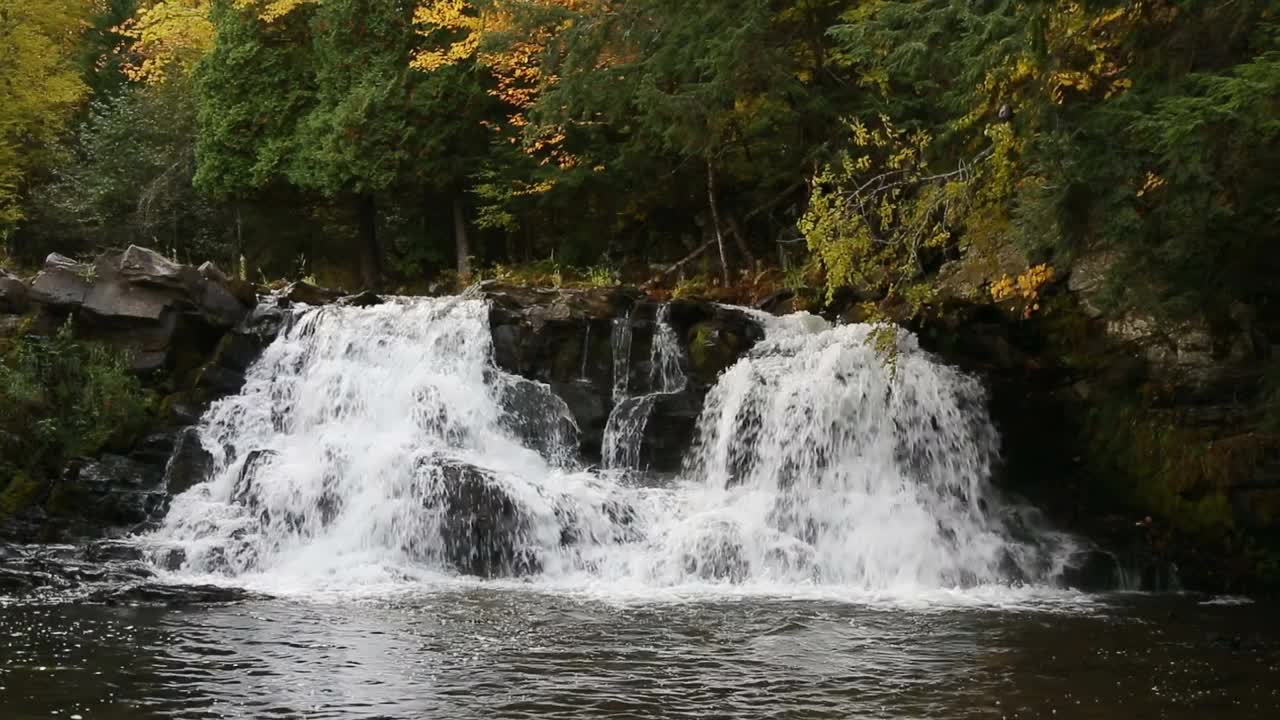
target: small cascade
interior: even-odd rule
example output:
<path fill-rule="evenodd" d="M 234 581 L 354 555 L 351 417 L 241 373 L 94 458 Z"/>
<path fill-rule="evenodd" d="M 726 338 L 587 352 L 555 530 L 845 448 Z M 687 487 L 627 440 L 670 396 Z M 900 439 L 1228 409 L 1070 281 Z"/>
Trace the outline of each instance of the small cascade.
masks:
<path fill-rule="evenodd" d="M 615 404 L 620 402 L 628 396 L 630 379 L 630 358 L 633 334 L 630 315 L 629 311 L 625 316 L 617 318 L 613 321 L 611 337 L 612 344 L 613 372 L 613 388 L 612 399 Z"/>
<path fill-rule="evenodd" d="M 670 304 L 664 303 L 659 308 L 656 314 L 655 327 L 651 350 L 650 367 L 650 384 L 654 391 L 660 393 L 673 393 L 683 391 L 687 384 L 687 378 L 682 368 L 682 355 L 678 337 L 670 322 Z"/>
<path fill-rule="evenodd" d="M 590 355 L 591 331 L 591 324 L 587 322 L 584 337 L 581 362 L 579 372 L 579 380 L 584 382 L 589 380 L 588 375 L 588 364 Z"/>
<path fill-rule="evenodd" d="M 604 434 L 602 456 L 604 467 L 608 469 L 643 470 L 641 453 L 645 430 L 655 403 L 655 396 L 681 392 L 687 387 L 687 378 L 682 368 L 682 354 L 677 335 L 670 323 L 670 305 L 665 303 L 657 309 L 651 347 L 649 381 L 651 392 L 643 396 L 618 398 L 615 391 L 615 405 L 609 416 Z"/>
<path fill-rule="evenodd" d="M 183 558 L 181 572 L 251 577 L 266 587 L 359 587 L 457 573 L 487 577 L 531 576 L 545 583 L 639 588 L 731 584 L 773 589 L 831 587 L 854 591 L 905 593 L 997 583 L 1039 583 L 1052 579 L 1071 540 L 1013 521 L 988 483 L 997 445 L 979 382 L 933 360 L 907 331 L 898 333 L 892 372 L 873 347 L 870 325 L 829 326 L 813 317 L 763 318 L 767 337 L 721 376 L 708 396 L 681 477 L 668 483 L 636 482 L 624 474 L 583 470 L 576 459 L 573 422 L 564 404 L 543 384 L 509 375 L 495 367 L 486 304 L 477 298 L 394 299 L 371 308 L 333 307 L 293 310 L 279 336 L 249 371 L 243 392 L 213 404 L 199 425 L 200 441 L 216 457 L 212 478 L 175 498 L 163 526 L 145 541 L 156 559 Z M 615 389 L 619 399 L 604 452 L 610 467 L 637 467 L 644 427 L 661 393 L 628 399 L 629 319 L 614 324 Z M 658 389 L 684 388 L 678 343 L 659 339 L 653 344 Z"/>
<path fill-rule="evenodd" d="M 642 459 L 641 454 L 644 432 L 653 409 L 655 396 L 651 394 L 624 399 L 613 408 L 608 419 L 603 439 L 602 458 L 605 469 L 635 470 L 641 468 Z"/>

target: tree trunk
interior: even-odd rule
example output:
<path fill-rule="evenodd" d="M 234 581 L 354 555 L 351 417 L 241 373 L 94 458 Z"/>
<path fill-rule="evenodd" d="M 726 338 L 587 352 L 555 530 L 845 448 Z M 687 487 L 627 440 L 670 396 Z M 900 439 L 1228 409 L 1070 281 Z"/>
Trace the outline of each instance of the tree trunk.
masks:
<path fill-rule="evenodd" d="M 747 243 L 746 238 L 739 223 L 731 213 L 728 218 L 729 228 L 735 239 L 738 248 L 747 262 L 749 267 L 752 271 L 756 271 L 757 262 Z"/>
<path fill-rule="evenodd" d="M 468 275 L 471 271 L 470 262 L 470 245 L 466 227 L 462 200 L 460 196 L 455 196 L 452 209 L 453 215 L 455 242 L 457 261 L 457 271 L 460 277 Z"/>
<path fill-rule="evenodd" d="M 361 195 L 358 201 L 358 212 L 359 220 L 361 273 L 365 289 L 377 292 L 381 290 L 382 280 L 382 261 L 377 232 L 377 207 L 375 197 L 371 194 Z"/>
<path fill-rule="evenodd" d="M 707 163 L 707 182 L 708 196 L 714 235 L 718 247 L 722 273 L 723 285 L 727 289 L 730 284 L 730 272 L 726 257 L 719 211 L 716 196 L 716 177 L 712 160 L 708 156 Z"/>

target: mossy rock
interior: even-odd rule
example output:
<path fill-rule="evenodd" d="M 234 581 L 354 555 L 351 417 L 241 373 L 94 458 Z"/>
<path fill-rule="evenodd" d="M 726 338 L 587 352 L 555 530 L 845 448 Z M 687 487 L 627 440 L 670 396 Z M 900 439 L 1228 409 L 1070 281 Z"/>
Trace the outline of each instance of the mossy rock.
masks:
<path fill-rule="evenodd" d="M 725 324 L 715 320 L 708 320 L 692 325 L 687 334 L 690 373 L 698 382 L 706 386 L 713 385 L 720 374 L 736 362 L 740 355 L 749 348 L 749 342 L 745 337 Z"/>

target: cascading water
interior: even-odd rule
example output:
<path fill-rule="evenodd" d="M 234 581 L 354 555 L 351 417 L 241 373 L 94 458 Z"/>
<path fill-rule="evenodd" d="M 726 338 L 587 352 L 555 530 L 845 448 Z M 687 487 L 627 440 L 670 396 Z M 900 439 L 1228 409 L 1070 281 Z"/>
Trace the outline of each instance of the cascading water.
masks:
<path fill-rule="evenodd" d="M 678 337 L 670 322 L 670 305 L 665 303 L 659 307 L 656 314 L 650 361 L 650 385 L 656 393 L 673 393 L 683 391 L 688 383 L 681 365 L 681 352 Z"/>
<path fill-rule="evenodd" d="M 649 418 L 653 411 L 656 395 L 682 392 L 687 384 L 687 378 L 682 370 L 680 345 L 676 333 L 670 322 L 670 305 L 662 304 L 656 314 L 650 356 L 649 385 L 653 392 L 637 397 L 626 397 L 625 385 L 621 391 L 616 380 L 620 361 L 622 373 L 629 373 L 630 329 L 626 330 L 626 344 L 615 341 L 615 405 L 608 418 L 603 438 L 602 456 L 604 467 L 610 469 L 641 470 L 641 446 Z M 615 324 L 615 339 L 621 336 Z"/>
<path fill-rule="evenodd" d="M 630 378 L 630 358 L 633 335 L 631 320 L 629 314 L 614 320 L 611 333 L 613 373 L 613 389 L 612 398 L 615 404 L 628 397 Z"/>
<path fill-rule="evenodd" d="M 212 479 L 176 498 L 163 527 L 148 539 L 156 555 L 182 553 L 186 572 L 245 576 L 275 587 L 291 583 L 348 586 L 462 572 L 482 576 L 529 575 L 548 585 L 648 588 L 731 583 L 764 588 L 828 587 L 881 593 L 1041 579 L 1051 575 L 1052 538 L 1014 538 L 987 483 L 997 438 L 983 411 L 983 392 L 978 382 L 932 361 L 907 333 L 898 331 L 896 361 L 888 367 L 868 343 L 869 326 L 828 327 L 812 316 L 769 322 L 767 338 L 723 375 L 709 395 L 682 479 L 658 487 L 574 468 L 571 421 L 565 408 L 546 386 L 508 375 L 494 366 L 485 303 L 476 298 L 398 300 L 368 309 L 333 307 L 299 310 L 250 372 L 242 394 L 216 402 L 201 422 L 201 442 L 217 456 Z"/>

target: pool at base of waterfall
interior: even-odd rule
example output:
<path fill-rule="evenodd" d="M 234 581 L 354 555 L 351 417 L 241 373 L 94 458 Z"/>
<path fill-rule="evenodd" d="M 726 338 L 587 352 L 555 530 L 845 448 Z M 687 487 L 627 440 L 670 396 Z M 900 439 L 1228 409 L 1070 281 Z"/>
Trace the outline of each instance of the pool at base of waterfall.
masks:
<path fill-rule="evenodd" d="M 478 585 L 411 589 L 383 597 L 261 599 L 232 604 L 178 607 L 41 603 L 0 607 L 0 715 L 9 720 L 60 718 L 143 720 L 151 718 L 802 718 L 1077 719 L 1162 718 L 1173 720 L 1280 717 L 1280 621 L 1273 608 L 1232 598 L 1139 595 L 1030 597 L 1013 595 L 984 597 L 976 591 L 911 603 L 719 595 L 635 601 L 586 592 L 559 593 Z"/>

